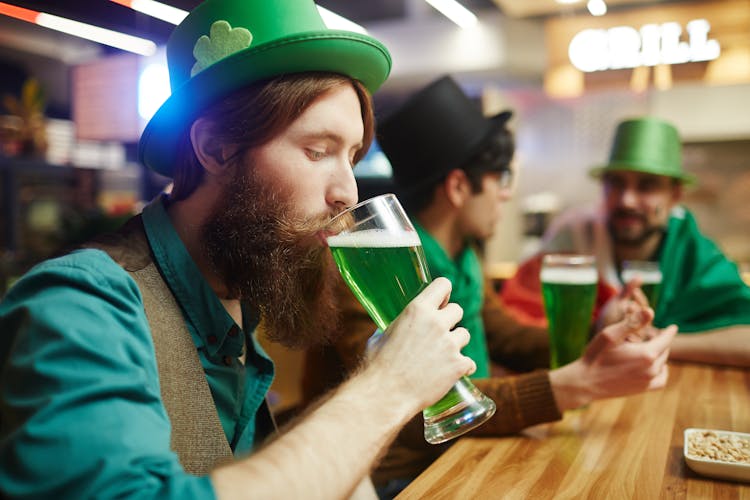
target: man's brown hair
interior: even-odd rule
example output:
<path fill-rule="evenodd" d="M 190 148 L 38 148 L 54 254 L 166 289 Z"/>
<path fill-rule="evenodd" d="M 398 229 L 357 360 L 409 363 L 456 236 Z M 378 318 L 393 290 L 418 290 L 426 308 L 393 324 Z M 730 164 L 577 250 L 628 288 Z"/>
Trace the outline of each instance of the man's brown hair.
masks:
<path fill-rule="evenodd" d="M 363 146 L 355 155 L 354 162 L 358 162 L 366 154 L 374 135 L 374 119 L 370 94 L 360 82 L 340 74 L 311 72 L 307 73 L 285 75 L 256 83 L 235 92 L 207 108 L 201 116 L 216 125 L 212 128 L 216 140 L 226 144 L 235 144 L 239 146 L 238 152 L 244 152 L 267 143 L 283 131 L 307 109 L 318 97 L 335 88 L 344 85 L 352 85 L 359 99 L 364 127 Z M 171 198 L 176 201 L 189 197 L 203 180 L 204 170 L 194 153 L 188 128 L 183 135 L 176 157 Z"/>

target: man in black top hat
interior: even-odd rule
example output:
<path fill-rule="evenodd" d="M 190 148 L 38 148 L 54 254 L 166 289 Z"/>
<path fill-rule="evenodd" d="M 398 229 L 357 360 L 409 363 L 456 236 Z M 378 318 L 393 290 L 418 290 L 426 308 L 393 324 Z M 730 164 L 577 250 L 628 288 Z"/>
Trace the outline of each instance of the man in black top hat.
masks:
<path fill-rule="evenodd" d="M 491 236 L 501 215 L 501 205 L 511 197 L 513 174 L 511 164 L 514 148 L 513 137 L 506 125 L 511 116 L 509 110 L 487 119 L 451 77 L 442 77 L 418 92 L 378 125 L 378 141 L 393 166 L 396 191 L 418 232 L 432 275 L 450 278 L 452 285 L 451 299 L 465 310 L 461 324 L 471 332 L 471 341 L 461 352 L 475 360 L 477 369 L 473 377 L 476 387 L 496 401 L 499 410 L 489 421 L 473 431 L 473 435 L 498 435 L 512 433 L 531 425 L 559 419 L 562 411 L 584 405 L 594 399 L 620 396 L 662 386 L 666 380 L 664 359 L 675 330 L 670 328 L 650 341 L 623 349 L 624 337 L 608 329 L 593 340 L 594 347 L 583 358 L 552 372 L 541 370 L 516 377 L 493 378 L 491 361 L 519 371 L 547 367 L 549 363 L 547 330 L 521 325 L 504 312 L 493 290 L 485 282 L 475 244 Z M 347 289 L 343 286 L 338 295 L 344 314 L 341 328 L 342 336 L 334 347 L 307 352 L 304 391 L 307 400 L 339 380 L 342 373 L 355 367 L 375 326 Z M 423 439 L 421 419 L 415 419 L 399 437 L 372 477 L 386 497 L 412 479 L 446 448 L 427 445 Z M 649 351 L 658 359 L 650 375 L 631 361 Z"/>

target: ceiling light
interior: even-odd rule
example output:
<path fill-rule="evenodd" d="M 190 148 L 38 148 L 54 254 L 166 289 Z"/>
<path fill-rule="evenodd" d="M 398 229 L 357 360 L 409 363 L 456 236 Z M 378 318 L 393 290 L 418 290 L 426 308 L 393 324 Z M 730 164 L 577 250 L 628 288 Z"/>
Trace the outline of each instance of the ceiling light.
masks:
<path fill-rule="evenodd" d="M 14 6 L 0 1 L 0 13 L 15 18 L 82 38 L 145 56 L 154 54 L 156 50 L 156 44 L 152 41 L 99 27 L 46 13 Z"/>
<path fill-rule="evenodd" d="M 475 14 L 454 0 L 424 0 L 460 27 L 465 29 L 473 26 L 477 24 L 478 20 Z"/>
<path fill-rule="evenodd" d="M 38 25 L 59 31 L 124 50 L 146 56 L 154 54 L 156 50 L 156 44 L 152 41 L 80 22 L 44 13 L 40 13 L 37 19 Z"/>
<path fill-rule="evenodd" d="M 607 12 L 607 8 L 606 3 L 602 0 L 588 0 L 587 7 L 591 15 L 596 16 L 604 16 Z"/>
<path fill-rule="evenodd" d="M 159 2 L 151 0 L 110 0 L 113 2 L 125 6 L 142 13 L 175 25 L 179 24 L 187 15 L 187 11 Z"/>
<path fill-rule="evenodd" d="M 188 15 L 188 11 L 183 10 L 154 0 L 109 0 L 115 3 L 125 6 L 142 13 L 159 19 L 174 25 L 178 24 Z M 367 30 L 359 24 L 353 22 L 346 18 L 320 6 L 317 6 L 319 12 L 328 29 L 338 29 L 352 31 L 366 34 Z"/>

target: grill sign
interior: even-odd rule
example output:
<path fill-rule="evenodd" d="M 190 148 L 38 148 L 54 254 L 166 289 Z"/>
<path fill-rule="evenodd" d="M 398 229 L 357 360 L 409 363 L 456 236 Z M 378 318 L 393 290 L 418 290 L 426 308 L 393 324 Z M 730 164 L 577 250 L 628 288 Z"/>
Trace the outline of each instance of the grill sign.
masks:
<path fill-rule="evenodd" d="M 617 69 L 634 68 L 640 66 L 653 66 L 661 64 L 678 64 L 717 59 L 720 54 L 720 46 L 716 40 L 709 40 L 710 25 L 706 19 L 696 19 L 687 23 L 688 41 L 681 41 L 682 29 L 677 22 L 643 25 L 640 30 L 627 26 L 621 26 L 608 29 L 589 29 L 578 32 L 571 41 L 568 50 L 570 61 L 575 67 L 584 72 L 590 72 Z"/>

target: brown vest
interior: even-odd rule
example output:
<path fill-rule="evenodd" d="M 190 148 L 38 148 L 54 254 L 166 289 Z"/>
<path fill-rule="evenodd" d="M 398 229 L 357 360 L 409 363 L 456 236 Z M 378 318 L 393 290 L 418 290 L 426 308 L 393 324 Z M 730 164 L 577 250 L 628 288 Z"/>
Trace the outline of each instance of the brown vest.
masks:
<path fill-rule="evenodd" d="M 141 218 L 137 216 L 124 225 L 116 234 L 100 237 L 86 247 L 102 249 L 136 281 L 143 298 L 144 308 L 152 335 L 158 369 L 161 397 L 171 423 L 170 443 L 184 469 L 193 475 L 205 475 L 218 465 L 232 460 L 233 454 L 223 429 L 194 343 L 186 325 L 179 306 L 156 266 L 146 237 Z M 256 416 L 258 425 L 270 430 L 273 424 L 265 401 Z"/>

